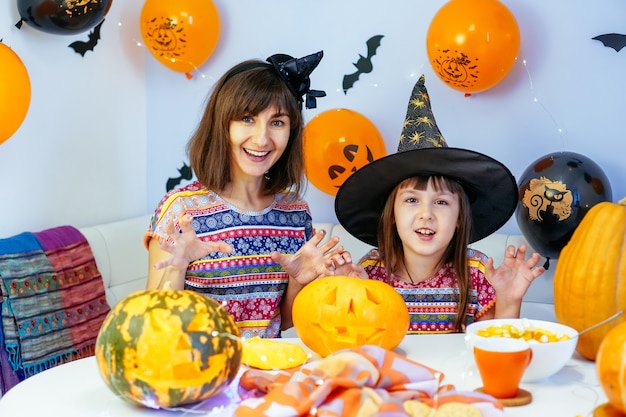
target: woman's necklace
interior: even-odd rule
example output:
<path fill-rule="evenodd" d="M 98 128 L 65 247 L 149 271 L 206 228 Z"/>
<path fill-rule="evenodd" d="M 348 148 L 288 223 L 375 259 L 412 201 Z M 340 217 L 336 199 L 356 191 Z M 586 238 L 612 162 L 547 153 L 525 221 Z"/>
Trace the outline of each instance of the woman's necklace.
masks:
<path fill-rule="evenodd" d="M 410 274 L 406 265 L 403 260 L 403 265 L 408 276 L 411 282 L 411 283 L 415 283 Z"/>

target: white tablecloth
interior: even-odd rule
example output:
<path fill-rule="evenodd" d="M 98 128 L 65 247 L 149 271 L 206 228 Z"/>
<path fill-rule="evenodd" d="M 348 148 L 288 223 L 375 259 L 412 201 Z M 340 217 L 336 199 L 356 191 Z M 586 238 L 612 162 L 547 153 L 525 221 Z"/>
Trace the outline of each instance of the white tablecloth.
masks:
<path fill-rule="evenodd" d="M 0 399 L 0 417 L 133 417 L 150 416 L 187 417 L 228 416 L 228 409 L 214 409 L 217 405 L 229 403 L 229 395 L 236 395 L 236 384 L 232 384 L 222 395 L 199 405 L 182 407 L 175 411 L 150 409 L 132 405 L 115 396 L 104 383 L 100 377 L 95 359 L 91 357 L 56 367 L 36 375 L 16 385 Z M 533 394 L 533 401 L 529 405 L 517 407 L 506 407 L 505 416 L 528 416 L 590 417 L 595 407 L 606 402 L 606 397 L 598 383 L 594 363 L 581 358 L 575 355 L 562 370 L 548 379 L 535 383 L 524 383 L 520 386 Z M 445 373 L 444 383 L 453 384 L 460 390 L 472 390 L 481 386 L 480 379 L 462 334 L 445 335 L 410 335 L 405 338 L 396 351 L 418 362 Z M 299 339 L 283 339 L 287 342 L 300 343 Z"/>

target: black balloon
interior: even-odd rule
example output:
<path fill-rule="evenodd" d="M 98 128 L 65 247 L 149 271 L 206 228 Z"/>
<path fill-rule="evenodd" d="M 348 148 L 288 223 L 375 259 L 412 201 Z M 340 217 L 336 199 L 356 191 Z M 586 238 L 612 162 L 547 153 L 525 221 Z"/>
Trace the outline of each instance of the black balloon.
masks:
<path fill-rule="evenodd" d="M 558 258 L 561 250 L 568 242 L 583 217 L 592 206 L 603 201 L 611 201 L 612 193 L 609 181 L 602 169 L 593 161 L 583 155 L 571 152 L 555 152 L 544 156 L 532 163 L 524 172 L 518 181 L 519 197 L 516 213 L 516 219 L 521 232 L 533 249 L 548 259 Z"/>
<path fill-rule="evenodd" d="M 102 21 L 110 8 L 113 0 L 17 0 L 18 10 L 23 21 L 34 28 L 49 33 L 55 34 L 70 35 L 86 31 L 94 27 Z"/>

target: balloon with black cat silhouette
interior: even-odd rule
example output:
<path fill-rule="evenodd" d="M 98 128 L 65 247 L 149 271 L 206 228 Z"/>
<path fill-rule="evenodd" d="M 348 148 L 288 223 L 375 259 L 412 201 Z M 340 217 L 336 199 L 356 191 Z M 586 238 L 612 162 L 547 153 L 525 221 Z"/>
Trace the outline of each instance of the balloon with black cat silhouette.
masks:
<path fill-rule="evenodd" d="M 516 213 L 516 219 L 522 233 L 534 250 L 549 260 L 558 258 L 561 250 L 568 242 L 574 231 L 588 210 L 594 205 L 603 201 L 612 201 L 612 192 L 609 180 L 599 165 L 586 156 L 572 152 L 555 152 L 543 156 L 528 166 L 518 181 L 519 197 Z"/>

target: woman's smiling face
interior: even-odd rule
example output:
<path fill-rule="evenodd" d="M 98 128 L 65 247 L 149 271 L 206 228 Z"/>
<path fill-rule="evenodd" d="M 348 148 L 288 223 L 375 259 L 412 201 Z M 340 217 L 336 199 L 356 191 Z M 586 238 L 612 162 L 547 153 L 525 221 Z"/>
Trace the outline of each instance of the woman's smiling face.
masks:
<path fill-rule="evenodd" d="M 232 164 L 234 176 L 244 176 L 261 177 L 279 160 L 286 148 L 290 137 L 290 117 L 285 113 L 280 113 L 276 106 L 270 106 L 256 115 L 246 115 L 240 120 L 231 121 L 229 127 Z"/>

